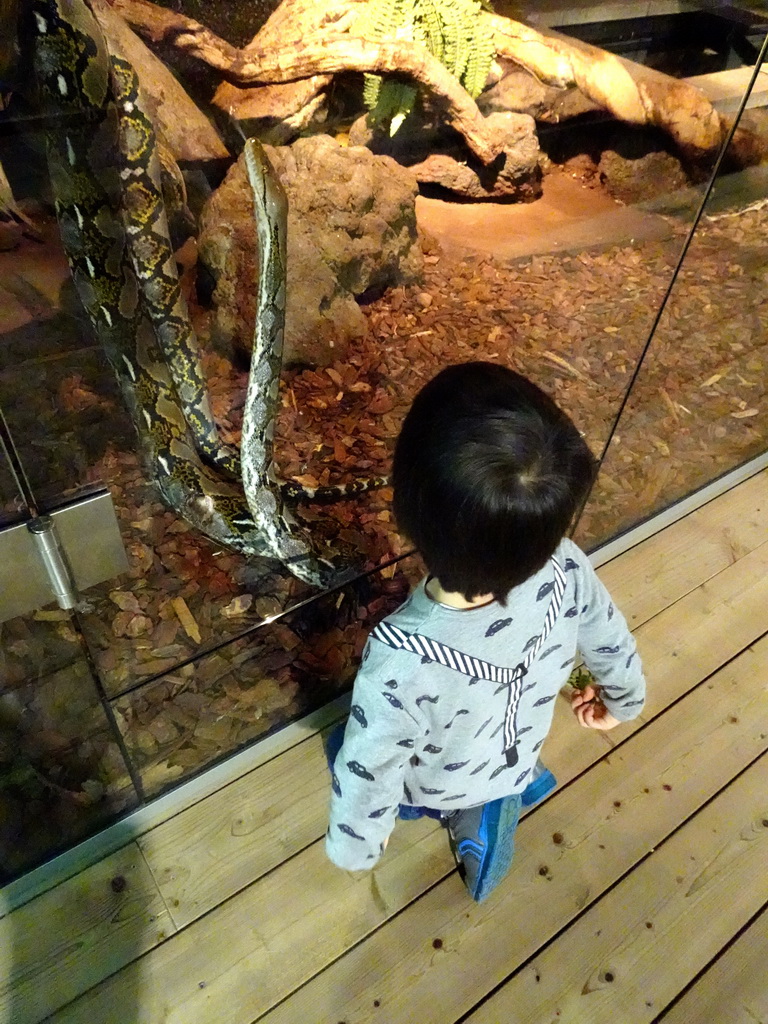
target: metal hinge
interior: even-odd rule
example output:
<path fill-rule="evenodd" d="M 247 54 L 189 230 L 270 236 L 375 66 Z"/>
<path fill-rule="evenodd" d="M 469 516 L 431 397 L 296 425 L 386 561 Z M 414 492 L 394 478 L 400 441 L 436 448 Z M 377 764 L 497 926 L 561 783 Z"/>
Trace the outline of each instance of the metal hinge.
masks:
<path fill-rule="evenodd" d="M 111 496 L 106 490 L 45 515 L 36 516 L 25 522 L 0 530 L 0 622 L 29 612 L 55 600 L 62 609 L 71 609 L 77 605 L 81 591 L 127 571 L 128 564 Z"/>

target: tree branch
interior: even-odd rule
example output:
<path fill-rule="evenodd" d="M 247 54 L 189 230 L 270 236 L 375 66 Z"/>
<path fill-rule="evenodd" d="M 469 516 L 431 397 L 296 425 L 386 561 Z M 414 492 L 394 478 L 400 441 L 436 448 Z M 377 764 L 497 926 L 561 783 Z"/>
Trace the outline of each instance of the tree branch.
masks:
<path fill-rule="evenodd" d="M 423 47 L 407 41 L 373 43 L 347 34 L 352 29 L 362 0 L 284 0 L 248 47 L 238 50 L 195 21 L 144 0 L 113 0 L 116 9 L 142 34 L 157 44 L 171 45 L 203 61 L 220 72 L 225 80 L 240 86 L 289 82 L 317 75 L 349 71 L 400 74 L 420 84 L 441 100 L 448 120 L 483 164 L 498 156 L 498 143 L 492 140 L 476 104 L 445 67 Z M 682 150 L 695 157 L 711 154 L 719 145 L 723 134 L 721 119 L 702 92 L 686 83 L 619 58 L 603 50 L 551 31 L 544 33 L 506 18 L 483 12 L 493 32 L 498 55 L 519 64 L 543 83 L 560 87 L 577 86 L 582 93 L 621 120 L 631 123 L 654 125 L 666 131 Z"/>
<path fill-rule="evenodd" d="M 463 136 L 472 152 L 486 165 L 500 153 L 500 142 L 486 130 L 485 121 L 476 104 L 446 68 L 424 47 L 408 42 L 372 43 L 346 35 L 326 36 L 321 40 L 284 42 L 282 47 L 249 45 L 246 49 L 238 50 L 192 19 L 158 7 L 146 0 L 116 0 L 115 7 L 131 25 L 158 45 L 171 45 L 203 61 L 220 72 L 225 80 L 241 86 L 290 82 L 320 74 L 331 74 L 350 71 L 398 74 L 406 76 L 422 85 L 437 97 L 444 107 L 446 120 Z"/>
<path fill-rule="evenodd" d="M 551 31 L 544 33 L 502 17 L 484 14 L 492 26 L 498 55 L 516 62 L 545 84 L 563 87 L 575 85 L 589 98 L 622 120 L 630 123 L 654 125 L 667 132 L 682 150 L 699 157 L 714 151 L 721 143 L 723 131 L 719 116 L 702 92 L 686 83 L 616 56 L 598 48 Z"/>

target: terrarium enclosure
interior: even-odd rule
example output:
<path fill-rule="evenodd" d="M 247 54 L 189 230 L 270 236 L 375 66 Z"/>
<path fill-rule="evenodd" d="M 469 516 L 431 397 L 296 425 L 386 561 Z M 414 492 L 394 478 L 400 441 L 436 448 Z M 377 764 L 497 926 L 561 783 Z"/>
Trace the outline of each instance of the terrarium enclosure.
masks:
<path fill-rule="evenodd" d="M 0 513 L 0 879 L 10 879 L 224 758 L 330 702 L 349 687 L 369 628 L 399 603 L 423 570 L 397 535 L 386 478 L 398 427 L 416 391 L 445 364 L 476 359 L 498 360 L 537 381 L 570 413 L 603 465 L 574 536 L 589 551 L 766 451 L 768 74 L 761 65 L 768 28 L 766 5 L 679 2 L 484 4 L 470 0 L 68 0 L 0 3 Z"/>

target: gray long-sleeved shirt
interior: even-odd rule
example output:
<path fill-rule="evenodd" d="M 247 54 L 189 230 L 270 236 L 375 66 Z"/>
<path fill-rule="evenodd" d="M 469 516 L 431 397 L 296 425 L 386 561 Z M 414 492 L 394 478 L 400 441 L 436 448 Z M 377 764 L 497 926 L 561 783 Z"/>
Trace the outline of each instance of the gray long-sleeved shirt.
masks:
<path fill-rule="evenodd" d="M 351 713 L 333 771 L 330 823 L 325 847 L 332 862 L 348 870 L 373 867 L 394 825 L 399 803 L 449 810 L 472 806 L 525 790 L 551 724 L 556 695 L 568 679 L 578 651 L 601 687 L 601 697 L 609 711 L 622 722 L 638 716 L 644 703 L 645 683 L 633 636 L 581 549 L 565 538 L 553 556 L 564 572 L 562 603 L 552 624 L 552 605 L 558 574 L 552 562 L 511 592 L 505 607 L 496 602 L 470 609 L 453 609 L 431 599 L 422 581 L 407 600 L 369 638 L 353 689 Z M 433 653 L 422 656 L 409 649 L 396 649 L 377 639 L 376 634 L 397 644 L 408 633 L 436 642 L 430 646 L 417 639 L 413 647 Z M 509 682 L 510 670 L 523 663 L 532 650 L 535 656 L 523 677 Z"/>

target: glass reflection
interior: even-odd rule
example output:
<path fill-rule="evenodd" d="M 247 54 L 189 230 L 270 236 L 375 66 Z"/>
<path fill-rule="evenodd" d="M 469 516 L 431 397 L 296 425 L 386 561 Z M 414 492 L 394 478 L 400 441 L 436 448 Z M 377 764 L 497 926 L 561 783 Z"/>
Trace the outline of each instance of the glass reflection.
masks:
<path fill-rule="evenodd" d="M 0 653 L 0 882 L 4 882 L 87 836 L 137 804 L 138 799 L 119 741 L 94 685 L 69 613 L 50 605 L 31 614 L 3 623 Z"/>
<path fill-rule="evenodd" d="M 578 527 L 577 538 L 592 545 L 646 518 L 766 450 L 768 415 L 765 399 L 768 338 L 766 331 L 766 278 L 768 274 L 768 249 L 764 243 L 768 214 L 768 177 L 763 166 L 734 170 L 739 163 L 737 150 L 745 143 L 739 132 L 753 130 L 739 121 L 730 146 L 722 155 L 721 169 L 659 319 L 648 350 L 617 425 L 595 489 Z M 699 197 L 690 194 L 677 200 L 693 206 Z M 742 107 L 749 101 L 749 92 L 742 99 Z"/>
<path fill-rule="evenodd" d="M 262 625 L 246 638 L 229 643 L 216 652 L 189 663 L 112 701 L 129 754 L 148 795 L 155 794 L 182 778 L 209 765 L 249 743 L 323 706 L 350 686 L 370 627 L 404 600 L 411 580 L 422 571 L 413 557 L 396 570 L 396 566 L 313 601 L 270 624 Z"/>

